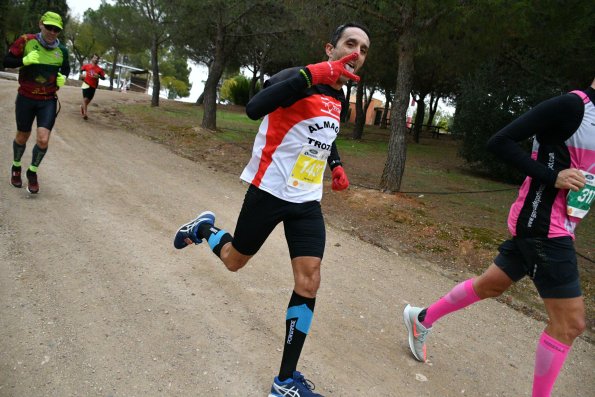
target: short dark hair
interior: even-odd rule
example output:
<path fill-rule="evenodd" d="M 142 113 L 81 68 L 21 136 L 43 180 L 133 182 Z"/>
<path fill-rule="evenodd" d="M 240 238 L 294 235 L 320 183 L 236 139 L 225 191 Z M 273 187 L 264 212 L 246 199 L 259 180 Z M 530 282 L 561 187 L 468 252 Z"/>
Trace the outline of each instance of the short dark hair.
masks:
<path fill-rule="evenodd" d="M 362 24 L 357 22 L 348 22 L 337 27 L 331 36 L 329 43 L 333 45 L 334 46 L 336 46 L 342 35 L 344 30 L 350 27 L 353 27 L 358 28 L 364 31 L 369 38 L 370 34 L 368 28 Z"/>

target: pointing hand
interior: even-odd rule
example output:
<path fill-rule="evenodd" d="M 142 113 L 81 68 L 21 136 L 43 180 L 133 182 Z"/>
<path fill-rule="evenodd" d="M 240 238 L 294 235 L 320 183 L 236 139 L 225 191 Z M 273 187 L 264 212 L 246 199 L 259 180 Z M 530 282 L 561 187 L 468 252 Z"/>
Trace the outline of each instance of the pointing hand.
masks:
<path fill-rule="evenodd" d="M 336 61 L 332 61 L 320 62 L 321 63 L 307 65 L 306 67 L 310 72 L 312 76 L 312 85 L 323 84 L 331 85 L 337 83 L 342 75 L 356 82 L 360 81 L 360 77 L 354 74 L 349 70 L 346 67 L 352 70 L 354 69 L 348 65 L 349 62 L 357 60 L 359 55 L 356 51 Z"/>

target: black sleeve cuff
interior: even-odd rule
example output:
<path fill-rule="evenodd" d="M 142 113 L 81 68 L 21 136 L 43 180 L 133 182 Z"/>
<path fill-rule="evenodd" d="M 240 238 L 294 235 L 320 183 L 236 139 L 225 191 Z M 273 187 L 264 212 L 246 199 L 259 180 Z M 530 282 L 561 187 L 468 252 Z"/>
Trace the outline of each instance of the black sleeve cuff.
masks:
<path fill-rule="evenodd" d="M 556 184 L 557 177 L 560 171 L 551 171 L 548 176 L 547 179 L 549 179 L 546 183 L 548 186 L 555 187 L 555 182 Z"/>
<path fill-rule="evenodd" d="M 342 162 L 339 160 L 330 160 L 329 158 L 328 163 L 331 170 L 338 166 L 342 166 Z"/>

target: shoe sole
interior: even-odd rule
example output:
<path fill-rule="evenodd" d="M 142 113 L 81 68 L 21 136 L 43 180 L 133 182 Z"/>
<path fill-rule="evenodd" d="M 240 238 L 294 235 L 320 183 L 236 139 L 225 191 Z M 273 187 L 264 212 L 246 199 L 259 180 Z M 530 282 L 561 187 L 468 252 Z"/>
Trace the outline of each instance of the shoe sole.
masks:
<path fill-rule="evenodd" d="M 407 305 L 404 310 L 403 313 L 403 319 L 406 327 L 408 331 L 408 336 L 409 346 L 411 351 L 413 355 L 417 360 L 421 362 L 425 362 L 424 360 L 419 358 L 416 353 L 415 351 L 414 344 L 414 337 L 413 324 L 411 323 L 410 316 L 410 312 L 411 306 Z"/>
<path fill-rule="evenodd" d="M 214 213 L 210 211 L 205 211 L 201 213 L 194 219 L 198 219 L 206 216 L 207 215 L 211 215 L 213 219 L 213 221 L 216 217 Z M 175 238 L 182 227 L 183 227 L 189 223 L 191 222 L 187 222 L 187 223 L 180 225 L 180 227 L 179 227 L 174 235 L 174 242 L 175 242 Z M 186 246 L 178 248 L 177 246 L 176 248 L 174 243 L 174 247 L 177 249 L 182 249 L 192 244 L 187 244 Z M 196 244 L 200 244 L 202 242 L 202 238 L 198 243 L 194 243 Z"/>

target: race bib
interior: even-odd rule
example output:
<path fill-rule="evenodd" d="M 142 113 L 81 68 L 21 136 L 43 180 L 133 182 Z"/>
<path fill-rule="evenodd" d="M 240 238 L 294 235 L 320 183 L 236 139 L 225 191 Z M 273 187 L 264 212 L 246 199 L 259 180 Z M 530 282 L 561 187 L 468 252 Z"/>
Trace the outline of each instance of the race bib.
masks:
<path fill-rule="evenodd" d="M 584 218 L 589 211 L 592 203 L 595 199 L 595 174 L 584 171 L 580 171 L 586 176 L 586 183 L 584 187 L 578 191 L 569 191 L 567 198 L 567 215 L 578 218 Z"/>
<path fill-rule="evenodd" d="M 323 175 L 326 165 L 326 160 L 329 154 L 328 152 L 308 145 L 304 145 L 294 165 L 287 183 L 290 186 L 303 190 L 313 190 L 320 187 Z"/>

